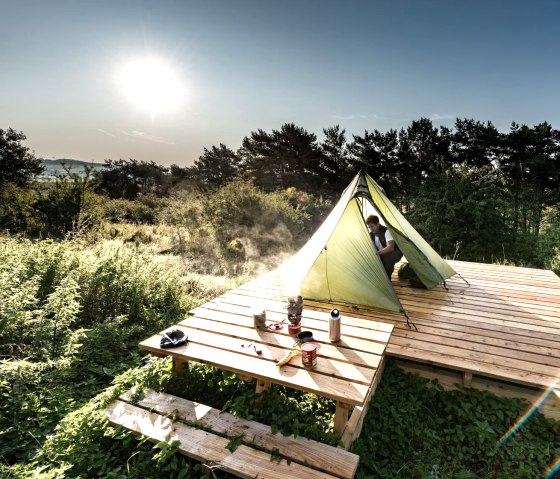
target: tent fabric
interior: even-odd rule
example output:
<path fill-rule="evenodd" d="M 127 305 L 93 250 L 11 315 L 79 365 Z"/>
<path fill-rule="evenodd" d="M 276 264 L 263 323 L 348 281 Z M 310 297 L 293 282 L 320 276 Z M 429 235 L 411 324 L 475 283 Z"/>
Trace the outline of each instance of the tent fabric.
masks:
<path fill-rule="evenodd" d="M 409 263 L 427 288 L 430 289 L 442 283 L 456 273 L 421 236 L 404 217 L 385 195 L 381 187 L 366 174 L 365 179 L 374 204 L 377 210 Z"/>
<path fill-rule="evenodd" d="M 340 199 L 324 222 L 303 248 L 277 271 L 286 287 L 285 291 L 287 295 L 299 294 L 308 299 L 376 307 L 396 312 L 405 312 L 378 256 L 365 223 L 365 218 L 370 214 L 377 214 L 390 232 L 409 263 L 427 288 L 432 288 L 456 273 L 427 243 L 389 200 L 381 187 L 368 176 L 360 172 L 343 192 Z"/>
<path fill-rule="evenodd" d="M 332 298 L 344 298 L 344 302 L 355 304 L 368 305 L 375 297 L 375 305 L 380 308 L 398 312 L 403 310 L 394 290 L 389 282 L 381 261 L 372 246 L 372 242 L 357 201 L 354 197 L 347 205 L 335 228 L 330 236 L 307 274 L 301 283 L 300 291 L 303 298 L 314 298 L 320 300 L 328 300 Z"/>

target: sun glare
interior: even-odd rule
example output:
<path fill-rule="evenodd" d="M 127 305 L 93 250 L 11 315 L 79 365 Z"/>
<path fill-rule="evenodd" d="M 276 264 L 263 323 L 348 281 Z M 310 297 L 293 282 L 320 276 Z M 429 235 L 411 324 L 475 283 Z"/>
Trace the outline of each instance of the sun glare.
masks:
<path fill-rule="evenodd" d="M 130 62 L 124 66 L 119 76 L 119 83 L 127 99 L 138 107 L 152 114 L 167 112 L 177 109 L 180 105 L 184 97 L 183 87 L 177 74 L 168 65 L 154 58 L 147 58 Z"/>

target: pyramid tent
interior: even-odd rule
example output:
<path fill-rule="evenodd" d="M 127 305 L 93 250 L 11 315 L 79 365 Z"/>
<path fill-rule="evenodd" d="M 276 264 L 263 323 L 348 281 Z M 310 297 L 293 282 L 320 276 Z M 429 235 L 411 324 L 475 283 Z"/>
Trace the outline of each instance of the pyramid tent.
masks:
<path fill-rule="evenodd" d="M 365 306 L 370 306 L 397 312 L 404 312 L 403 308 L 377 254 L 364 219 L 370 214 L 377 214 L 390 232 L 407 261 L 427 288 L 434 288 L 456 273 L 428 244 L 389 200 L 380 186 L 366 174 L 360 172 L 343 192 L 341 198 L 327 218 L 303 248 L 278 270 L 285 283 L 290 285 L 290 294 L 300 294 L 305 298 L 331 302 L 339 302 Z"/>

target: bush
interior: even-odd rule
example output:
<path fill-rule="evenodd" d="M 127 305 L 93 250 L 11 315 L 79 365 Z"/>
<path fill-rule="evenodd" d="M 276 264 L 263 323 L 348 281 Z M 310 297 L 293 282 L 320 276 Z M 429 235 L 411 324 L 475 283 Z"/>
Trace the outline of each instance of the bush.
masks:
<path fill-rule="evenodd" d="M 273 254 L 293 247 L 303 234 L 305 223 L 310 217 L 303 209 L 294 208 L 283 193 L 263 193 L 250 183 L 239 181 L 234 181 L 203 200 L 203 214 L 213 229 L 215 236 L 223 251 L 227 254 L 228 246 L 233 240 L 237 240 L 242 244 L 247 258 L 255 258 L 261 256 Z"/>
<path fill-rule="evenodd" d="M 0 189 L 0 230 L 15 232 L 25 231 L 29 228 L 33 229 L 37 221 L 36 217 L 37 213 L 34 206 L 38 199 L 38 195 L 36 191 L 26 188 L 19 187 L 11 184 L 5 184 Z"/>
<path fill-rule="evenodd" d="M 0 316 L 0 353 L 17 357 L 31 357 L 38 360 L 55 359 L 67 346 L 71 331 L 80 328 L 91 328 L 122 316 L 130 323 L 149 331 L 171 324 L 185 313 L 189 304 L 185 303 L 184 290 L 176 269 L 154 261 L 152 257 L 132 252 L 124 248 L 101 247 L 89 253 L 81 253 L 75 249 L 77 243 L 44 241 L 40 242 L 2 238 L 0 242 L 0 301 L 3 310 Z"/>
<path fill-rule="evenodd" d="M 317 225 L 311 219 L 321 218 L 330 207 L 330 203 L 291 188 L 271 193 L 264 193 L 248 182 L 237 180 L 220 189 L 211 196 L 180 192 L 170 199 L 159 215 L 160 221 L 174 227 L 174 243 L 169 252 L 180 254 L 196 272 L 210 274 L 245 274 L 261 267 L 267 269 L 277 266 L 283 257 L 292 254 L 307 238 Z"/>
<path fill-rule="evenodd" d="M 135 200 L 119 199 L 105 199 L 104 212 L 104 218 L 112 223 L 126 222 L 136 224 L 153 224 L 157 223 L 160 213 L 166 206 L 167 200 L 159 198 L 153 195 L 142 195 Z"/>
<path fill-rule="evenodd" d="M 560 275 L 560 218 L 553 217 L 544 227 L 538 238 L 538 245 L 536 266 L 552 269 L 556 274 Z"/>
<path fill-rule="evenodd" d="M 93 192 L 97 182 L 96 178 L 90 176 L 90 171 L 86 169 L 86 177 L 81 177 L 68 171 L 66 175 L 58 177 L 54 183 L 48 184 L 43 197 L 35 204 L 39 213 L 40 227 L 39 233 L 43 236 L 61 238 L 69 234 L 80 234 L 100 226 L 102 221 L 102 212 L 101 208 L 102 198 Z"/>

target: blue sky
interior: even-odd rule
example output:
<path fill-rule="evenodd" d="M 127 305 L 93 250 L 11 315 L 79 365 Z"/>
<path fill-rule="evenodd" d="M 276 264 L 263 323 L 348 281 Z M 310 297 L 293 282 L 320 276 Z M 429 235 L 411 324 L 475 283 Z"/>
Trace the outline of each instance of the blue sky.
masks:
<path fill-rule="evenodd" d="M 164 164 L 190 165 L 205 148 L 222 143 L 236 150 L 244 137 L 259 128 L 269 131 L 291 121 L 322 137 L 322 129 L 339 123 L 349 135 L 371 130 L 401 129 L 420 117 L 433 118 L 434 124 L 451 126 L 457 117 L 493 122 L 501 131 L 507 131 L 512 121 L 532 125 L 545 121 L 560 129 L 560 62 L 556 59 L 560 50 L 560 3 L 553 1 L 452 1 L 208 0 L 112 1 L 2 0 L 0 35 L 0 128 L 12 127 L 27 134 L 26 145 L 43 158 L 69 158 L 101 162 L 105 159 L 132 158 Z M 147 56 L 156 57 L 174 70 L 186 93 L 174 111 L 149 113 L 128 100 L 117 81 L 120 71 L 132 60 Z"/>

